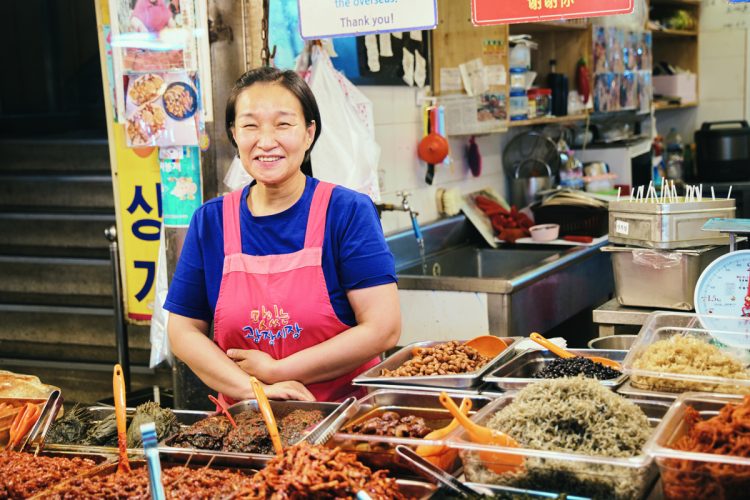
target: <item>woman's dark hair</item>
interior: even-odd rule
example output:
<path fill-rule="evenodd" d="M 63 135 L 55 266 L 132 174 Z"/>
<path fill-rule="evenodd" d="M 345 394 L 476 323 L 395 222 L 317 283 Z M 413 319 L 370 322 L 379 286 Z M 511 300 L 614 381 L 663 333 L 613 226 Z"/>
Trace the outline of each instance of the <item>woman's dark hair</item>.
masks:
<path fill-rule="evenodd" d="M 307 150 L 300 170 L 307 176 L 313 176 L 310 154 L 322 130 L 322 124 L 319 109 L 313 93 L 304 80 L 295 72 L 291 70 L 282 71 L 276 68 L 268 67 L 260 67 L 246 71 L 235 83 L 227 100 L 225 118 L 226 133 L 233 146 L 238 148 L 231 131 L 235 121 L 236 112 L 235 108 L 237 99 L 243 90 L 257 83 L 278 83 L 295 95 L 301 104 L 305 120 L 307 126 L 314 122 L 316 124 L 313 142 Z"/>

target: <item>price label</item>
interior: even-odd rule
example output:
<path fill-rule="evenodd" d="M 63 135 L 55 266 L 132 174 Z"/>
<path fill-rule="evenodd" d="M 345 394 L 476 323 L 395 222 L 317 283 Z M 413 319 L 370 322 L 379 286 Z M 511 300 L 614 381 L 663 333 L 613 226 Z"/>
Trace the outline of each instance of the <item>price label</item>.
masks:
<path fill-rule="evenodd" d="M 629 233 L 629 223 L 625 221 L 620 220 L 616 220 L 615 223 L 615 232 L 619 234 L 628 235 Z"/>

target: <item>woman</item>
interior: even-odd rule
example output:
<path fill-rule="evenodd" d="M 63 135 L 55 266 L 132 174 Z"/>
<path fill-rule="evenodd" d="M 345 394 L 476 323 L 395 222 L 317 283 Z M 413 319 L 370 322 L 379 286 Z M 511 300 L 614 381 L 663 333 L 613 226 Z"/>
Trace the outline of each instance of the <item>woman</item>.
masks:
<path fill-rule="evenodd" d="M 311 178 L 309 154 L 321 131 L 320 115 L 312 91 L 296 73 L 267 67 L 250 70 L 235 83 L 226 106 L 226 131 L 253 183 L 238 191 L 205 203 L 193 216 L 164 308 L 171 311 L 168 330 L 172 350 L 210 387 L 220 392 L 227 401 L 254 398 L 249 375 L 258 377 L 270 398 L 333 401 L 355 394 L 350 380 L 377 363 L 377 355 L 395 345 L 400 337 L 400 314 L 393 257 L 385 242 L 374 204 L 364 195 Z M 214 320 L 214 341 L 208 338 L 210 320 Z"/>

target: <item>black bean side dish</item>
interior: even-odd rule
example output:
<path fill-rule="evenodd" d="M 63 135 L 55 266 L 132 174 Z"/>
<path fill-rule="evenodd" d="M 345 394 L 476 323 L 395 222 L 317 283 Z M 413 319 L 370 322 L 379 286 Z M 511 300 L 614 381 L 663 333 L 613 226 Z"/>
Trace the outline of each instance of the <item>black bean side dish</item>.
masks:
<path fill-rule="evenodd" d="M 612 368 L 583 357 L 575 357 L 573 358 L 560 358 L 552 361 L 540 371 L 533 375 L 532 378 L 552 379 L 566 377 L 573 377 L 579 375 L 583 375 L 588 378 L 595 378 L 599 380 L 607 380 L 619 377 L 623 373 Z"/>

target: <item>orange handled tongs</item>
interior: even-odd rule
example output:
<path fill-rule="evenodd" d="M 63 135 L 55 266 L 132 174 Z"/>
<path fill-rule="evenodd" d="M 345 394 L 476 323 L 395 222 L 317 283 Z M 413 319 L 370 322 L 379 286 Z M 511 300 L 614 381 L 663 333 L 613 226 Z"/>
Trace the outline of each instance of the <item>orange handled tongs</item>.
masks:
<path fill-rule="evenodd" d="M 281 455 L 283 452 L 283 448 L 278 429 L 273 413 L 272 409 L 260 382 L 255 377 L 251 377 L 251 382 L 262 418 L 265 422 L 274 447 L 274 449 L 277 455 Z"/>

